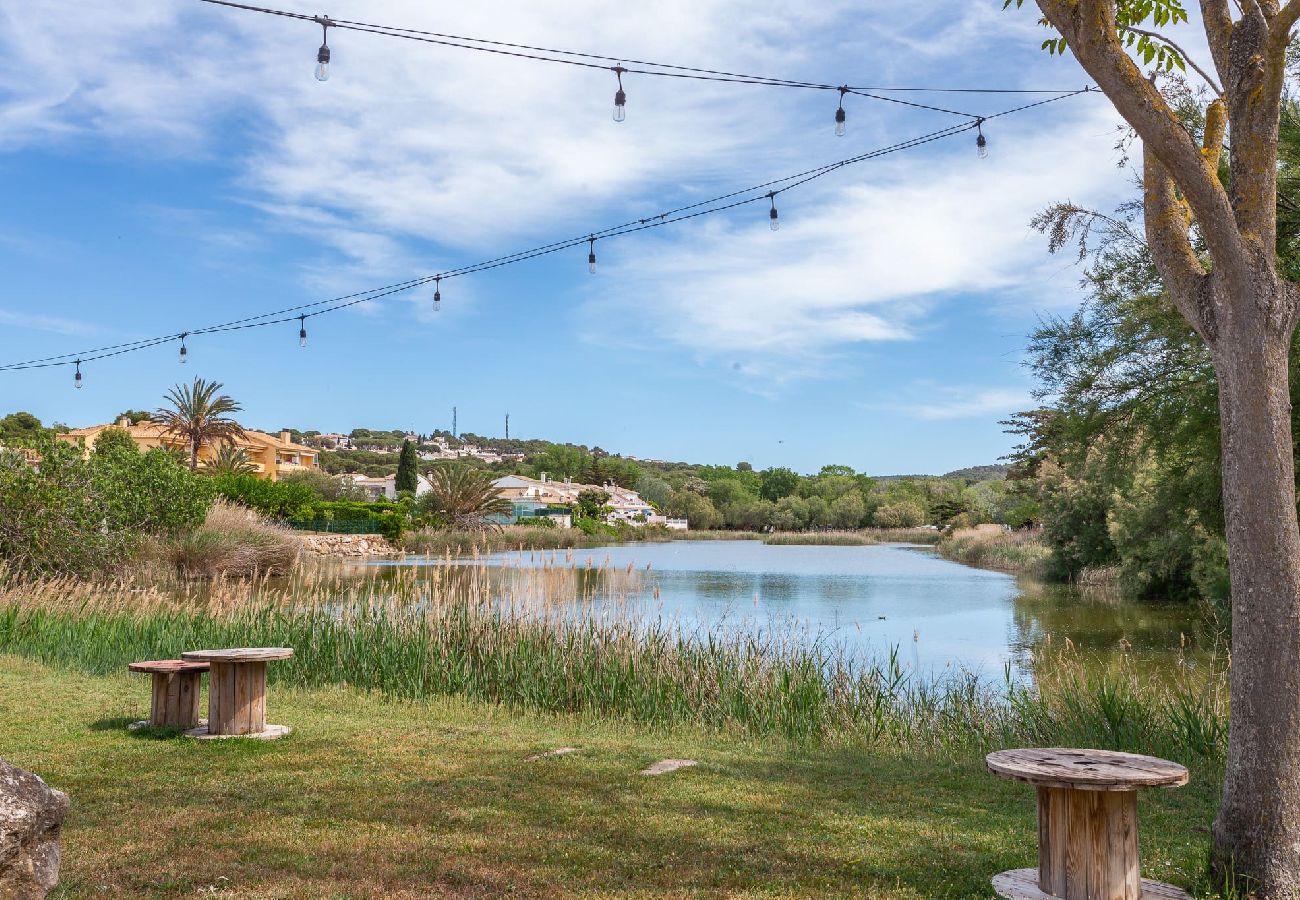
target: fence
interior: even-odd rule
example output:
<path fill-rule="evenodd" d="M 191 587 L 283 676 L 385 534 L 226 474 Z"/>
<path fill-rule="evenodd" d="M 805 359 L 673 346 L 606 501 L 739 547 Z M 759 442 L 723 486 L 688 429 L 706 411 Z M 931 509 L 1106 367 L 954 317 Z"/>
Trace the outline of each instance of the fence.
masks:
<path fill-rule="evenodd" d="M 290 521 L 283 523 L 291 528 L 296 530 L 345 534 L 382 534 L 382 524 L 374 520 L 310 520 L 308 521 Z"/>

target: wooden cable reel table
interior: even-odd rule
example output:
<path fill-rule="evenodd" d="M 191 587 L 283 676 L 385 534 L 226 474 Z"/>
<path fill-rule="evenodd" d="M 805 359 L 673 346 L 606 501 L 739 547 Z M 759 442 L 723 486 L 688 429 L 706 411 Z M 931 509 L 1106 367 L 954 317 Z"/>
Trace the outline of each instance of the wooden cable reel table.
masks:
<path fill-rule="evenodd" d="M 237 649 L 191 651 L 182 653 L 183 660 L 207 663 L 211 667 L 209 679 L 209 715 L 207 725 L 187 732 L 200 739 L 235 737 L 244 737 L 268 740 L 288 735 L 291 729 L 284 725 L 268 725 L 265 718 L 266 666 L 268 662 L 287 659 L 293 656 L 293 648 L 243 648 Z"/>
<path fill-rule="evenodd" d="M 202 674 L 210 669 L 206 662 L 175 660 L 156 660 L 130 663 L 127 667 L 132 671 L 150 674 L 152 678 L 151 711 L 150 719 L 133 723 L 129 727 L 133 729 L 145 727 L 176 727 L 191 730 L 203 722 L 199 719 L 200 685 Z"/>
<path fill-rule="evenodd" d="M 1042 900 L 1046 898 L 1082 900 L 1190 900 L 1189 895 L 1175 887 L 1141 878 L 1136 811 L 1137 790 L 1145 787 L 1186 785 L 1189 777 L 1185 766 L 1153 757 L 1110 751 L 1057 748 L 1000 750 L 985 757 L 988 770 L 994 775 L 1031 784 L 1037 788 L 1039 868 L 1013 870 L 994 876 L 993 887 L 1000 896 L 1014 900 Z"/>

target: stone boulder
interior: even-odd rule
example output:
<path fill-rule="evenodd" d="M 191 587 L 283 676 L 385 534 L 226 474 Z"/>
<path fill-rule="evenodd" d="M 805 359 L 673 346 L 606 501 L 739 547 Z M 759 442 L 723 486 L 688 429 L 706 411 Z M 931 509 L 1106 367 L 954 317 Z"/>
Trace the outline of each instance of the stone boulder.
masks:
<path fill-rule="evenodd" d="M 60 858 L 59 834 L 69 803 L 67 795 L 48 786 L 40 777 L 0 760 L 0 898 L 19 900 L 43 900 L 57 883 Z"/>

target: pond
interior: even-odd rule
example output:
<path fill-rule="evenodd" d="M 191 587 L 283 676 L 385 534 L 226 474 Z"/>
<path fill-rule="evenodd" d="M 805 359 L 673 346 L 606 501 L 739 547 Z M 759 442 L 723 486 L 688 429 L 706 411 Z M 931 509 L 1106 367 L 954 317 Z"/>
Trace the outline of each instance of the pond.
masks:
<path fill-rule="evenodd" d="M 618 581 L 617 589 L 589 591 L 584 604 L 617 605 L 619 614 L 670 619 L 691 630 L 742 630 L 796 640 L 836 642 L 863 660 L 887 658 L 893 650 L 902 666 L 928 675 L 959 669 L 1000 681 L 1008 671 L 1017 680 L 1031 679 L 1035 660 L 1046 645 L 1075 647 L 1091 666 L 1135 665 L 1155 676 L 1205 662 L 1215 640 L 1195 610 L 1186 604 L 1155 604 L 1087 594 L 1068 586 L 1045 585 L 997 572 L 973 568 L 938 557 L 931 548 L 894 544 L 865 546 L 767 545 L 759 541 L 686 541 L 635 543 L 579 550 L 505 552 L 470 560 L 408 558 L 367 563 L 396 570 L 433 565 L 486 564 L 500 581 L 502 595 L 519 595 L 540 568 L 598 583 Z"/>

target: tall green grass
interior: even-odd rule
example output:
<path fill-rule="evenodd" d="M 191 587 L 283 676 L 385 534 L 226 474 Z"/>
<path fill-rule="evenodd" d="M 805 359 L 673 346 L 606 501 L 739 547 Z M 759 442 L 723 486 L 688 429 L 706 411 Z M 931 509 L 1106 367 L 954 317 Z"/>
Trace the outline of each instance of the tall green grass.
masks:
<path fill-rule="evenodd" d="M 520 710 L 574 713 L 658 726 L 688 725 L 814 742 L 935 751 L 1037 744 L 1082 745 L 1152 753 L 1182 759 L 1220 759 L 1226 740 L 1226 671 L 1188 671 L 1157 683 L 1141 680 L 1132 668 L 1095 675 L 1069 650 L 1043 652 L 1036 663 L 1036 687 L 984 681 L 966 673 L 930 680 L 908 673 L 894 657 L 864 664 L 833 644 L 738 632 L 698 632 L 621 613 L 620 600 L 642 574 L 632 569 L 572 565 L 515 571 L 507 588 L 499 571 L 476 565 L 435 566 L 430 580 L 403 574 L 349 580 L 322 575 L 300 576 L 287 593 L 265 581 L 219 582 L 203 595 L 121 584 L 96 585 L 64 580 L 29 582 L 0 579 L 0 650 L 94 673 L 120 672 L 133 660 L 174 657 L 185 650 L 245 646 L 292 646 L 296 656 L 269 668 L 272 681 L 301 687 L 341 684 L 405 700 L 459 695 Z"/>
<path fill-rule="evenodd" d="M 962 530 L 943 537 L 937 544 L 937 551 L 942 556 L 967 565 L 1041 577 L 1046 570 L 1051 553 L 1050 549 L 1036 534 L 1029 532 L 1015 532 L 995 534 L 976 533 Z"/>

